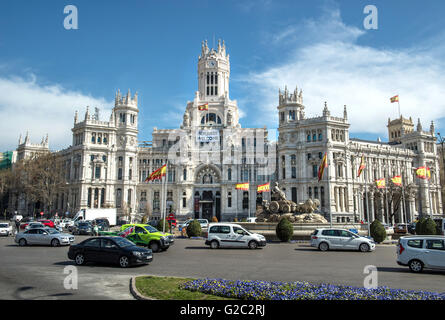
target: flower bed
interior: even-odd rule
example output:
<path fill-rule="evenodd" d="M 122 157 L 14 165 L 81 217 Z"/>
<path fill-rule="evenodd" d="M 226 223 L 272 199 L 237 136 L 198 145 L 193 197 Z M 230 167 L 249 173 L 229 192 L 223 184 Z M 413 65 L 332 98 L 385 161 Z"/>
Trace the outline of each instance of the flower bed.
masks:
<path fill-rule="evenodd" d="M 235 281 L 220 279 L 198 279 L 182 283 L 179 288 L 194 291 L 198 291 L 204 293 L 237 299 L 250 300 L 445 300 L 445 293 L 437 293 L 421 291 L 411 291 L 399 289 L 390 289 L 386 287 L 379 287 L 375 289 L 367 289 L 358 287 L 346 286 L 341 286 L 326 284 L 313 284 L 306 282 L 293 282 L 245 281 L 239 280 Z"/>

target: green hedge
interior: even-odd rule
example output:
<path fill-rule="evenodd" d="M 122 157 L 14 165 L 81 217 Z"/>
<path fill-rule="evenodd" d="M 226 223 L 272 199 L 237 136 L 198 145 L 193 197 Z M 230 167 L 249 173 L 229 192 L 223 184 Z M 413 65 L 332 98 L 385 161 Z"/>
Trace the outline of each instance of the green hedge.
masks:
<path fill-rule="evenodd" d="M 384 241 L 386 238 L 386 231 L 384 227 L 380 221 L 378 220 L 374 220 L 370 226 L 370 230 L 371 236 L 374 240 L 376 243 L 380 243 Z"/>
<path fill-rule="evenodd" d="M 276 234 L 279 239 L 283 242 L 287 242 L 292 238 L 294 229 L 292 223 L 286 218 L 282 218 L 279 222 L 276 227 Z"/>
<path fill-rule="evenodd" d="M 201 236 L 202 232 L 201 226 L 198 220 L 194 219 L 187 227 L 187 235 L 189 238 L 192 237 L 197 237 Z"/>

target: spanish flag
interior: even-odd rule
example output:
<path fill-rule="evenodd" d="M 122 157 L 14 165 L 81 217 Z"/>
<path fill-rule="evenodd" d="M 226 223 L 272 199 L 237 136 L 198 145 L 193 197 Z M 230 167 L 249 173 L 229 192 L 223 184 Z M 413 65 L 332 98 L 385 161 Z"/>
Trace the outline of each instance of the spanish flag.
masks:
<path fill-rule="evenodd" d="M 237 190 L 241 190 L 248 191 L 249 189 L 249 183 L 238 183 L 240 184 L 236 184 L 236 188 Z"/>
<path fill-rule="evenodd" d="M 392 181 L 394 185 L 401 186 L 402 184 L 402 178 L 399 174 L 398 176 L 395 176 L 391 178 L 391 182 Z"/>
<path fill-rule="evenodd" d="M 198 106 L 198 110 L 201 111 L 208 111 L 208 103 L 204 103 L 206 104 L 200 105 Z"/>
<path fill-rule="evenodd" d="M 150 174 L 149 177 L 146 178 L 145 182 L 148 182 L 154 180 L 161 180 L 166 174 L 166 170 L 167 166 L 166 164 L 164 165 Z"/>
<path fill-rule="evenodd" d="M 395 96 L 390 98 L 391 103 L 398 102 L 399 102 L 399 96 L 397 95 Z"/>
<path fill-rule="evenodd" d="M 376 180 L 376 185 L 378 189 L 381 189 L 386 187 L 386 182 L 385 178 L 380 179 Z"/>
<path fill-rule="evenodd" d="M 259 193 L 266 192 L 270 192 L 270 183 L 265 183 L 267 184 L 259 185 L 257 187 L 257 192 Z"/>
<path fill-rule="evenodd" d="M 364 158 L 364 155 L 362 155 L 360 165 L 358 171 L 357 177 L 361 177 L 360 176 L 362 172 L 365 168 L 366 166 Z"/>
<path fill-rule="evenodd" d="M 318 182 L 322 179 L 324 171 L 324 169 L 328 167 L 327 160 L 327 154 L 326 152 L 319 167 L 318 172 Z"/>
<path fill-rule="evenodd" d="M 430 168 L 428 167 L 423 166 L 416 169 L 416 174 L 418 178 L 425 179 L 430 179 L 431 175 Z"/>

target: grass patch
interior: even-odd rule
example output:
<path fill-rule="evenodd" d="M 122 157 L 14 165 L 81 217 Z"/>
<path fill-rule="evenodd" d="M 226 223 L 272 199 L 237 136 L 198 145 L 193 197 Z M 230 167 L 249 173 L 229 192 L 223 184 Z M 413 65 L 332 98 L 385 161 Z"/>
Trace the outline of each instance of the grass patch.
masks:
<path fill-rule="evenodd" d="M 144 276 L 136 277 L 135 285 L 138 291 L 145 296 L 160 300 L 233 300 L 233 298 L 222 297 L 196 291 L 194 292 L 184 289 L 180 289 L 180 285 L 195 279 L 184 278 L 166 277 Z"/>

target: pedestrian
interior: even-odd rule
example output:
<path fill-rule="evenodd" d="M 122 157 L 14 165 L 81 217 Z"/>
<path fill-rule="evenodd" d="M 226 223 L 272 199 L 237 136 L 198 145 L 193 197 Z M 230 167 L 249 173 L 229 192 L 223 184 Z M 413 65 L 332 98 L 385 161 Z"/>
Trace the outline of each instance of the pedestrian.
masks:
<path fill-rule="evenodd" d="M 97 223 L 94 225 L 94 235 L 97 236 L 99 235 L 99 229 Z"/>
<path fill-rule="evenodd" d="M 18 234 L 20 230 L 20 220 L 18 219 L 17 218 L 15 222 L 16 230 L 16 234 Z"/>

